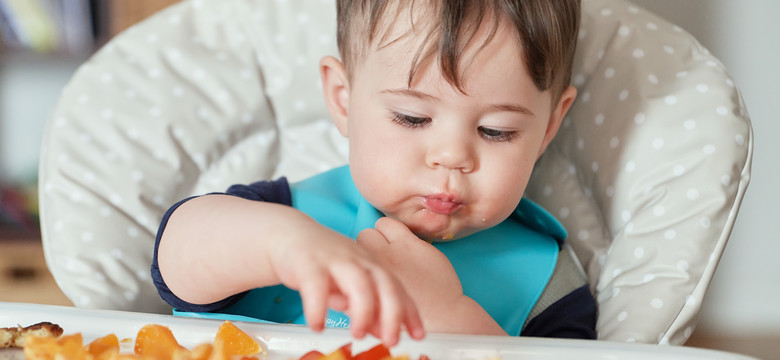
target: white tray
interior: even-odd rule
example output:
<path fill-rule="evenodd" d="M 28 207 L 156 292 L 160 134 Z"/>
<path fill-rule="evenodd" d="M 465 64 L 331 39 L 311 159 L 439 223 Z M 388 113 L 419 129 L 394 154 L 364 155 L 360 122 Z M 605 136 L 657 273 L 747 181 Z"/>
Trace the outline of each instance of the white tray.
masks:
<path fill-rule="evenodd" d="M 495 359 L 508 360 L 552 359 L 579 360 L 654 360 L 658 359 L 681 360 L 705 359 L 710 360 L 749 360 L 754 358 L 730 353 L 686 347 L 619 343 L 615 342 L 512 337 L 429 334 L 424 341 L 415 341 L 403 336 L 398 346 L 392 349 L 393 355 L 409 354 L 414 360 L 420 354 L 428 355 L 432 360 L 468 359 L 481 360 Z M 56 323 L 62 327 L 66 334 L 81 332 L 86 343 L 96 338 L 112 333 L 120 339 L 134 339 L 122 345 L 122 351 L 131 352 L 137 330 L 147 324 L 161 324 L 169 327 L 180 344 L 189 348 L 199 344 L 213 341 L 217 328 L 222 321 L 153 314 L 16 303 L 0 303 L 0 327 L 25 326 L 44 321 Z M 328 353 L 349 342 L 353 342 L 353 353 L 365 350 L 378 343 L 377 339 L 369 338 L 354 341 L 344 329 L 329 329 L 320 334 L 313 333 L 303 326 L 233 322 L 239 327 L 265 344 L 269 354 L 269 359 L 294 359 L 311 350 L 317 350 Z"/>

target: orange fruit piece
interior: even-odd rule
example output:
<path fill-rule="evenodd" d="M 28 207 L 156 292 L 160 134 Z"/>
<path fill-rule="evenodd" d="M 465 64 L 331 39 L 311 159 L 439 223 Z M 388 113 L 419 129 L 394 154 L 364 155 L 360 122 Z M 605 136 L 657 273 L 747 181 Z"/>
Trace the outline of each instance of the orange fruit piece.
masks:
<path fill-rule="evenodd" d="M 354 355 L 353 360 L 387 360 L 392 359 L 391 353 L 388 347 L 382 344 L 378 344 L 370 349 Z"/>
<path fill-rule="evenodd" d="M 213 345 L 206 343 L 197 346 L 191 350 L 189 360 L 207 360 L 212 352 L 213 350 Z"/>
<path fill-rule="evenodd" d="M 352 360 L 352 343 L 347 343 L 336 350 L 326 355 L 322 360 Z"/>
<path fill-rule="evenodd" d="M 110 334 L 103 337 L 95 339 L 86 346 L 87 352 L 90 355 L 96 360 L 109 360 L 115 354 L 119 352 L 119 341 L 115 334 Z"/>
<path fill-rule="evenodd" d="M 146 358 L 139 356 L 141 355 L 124 353 L 119 353 L 117 354 L 112 354 L 110 358 L 110 360 L 139 360 L 146 359 Z"/>
<path fill-rule="evenodd" d="M 134 353 L 145 358 L 151 358 L 157 360 L 171 360 L 175 350 L 180 349 L 187 350 L 177 342 L 171 331 L 168 327 L 157 324 L 150 324 L 144 326 L 138 331 L 134 348 Z"/>
<path fill-rule="evenodd" d="M 55 356 L 59 349 L 59 345 L 57 343 L 57 339 L 53 337 L 49 337 L 27 336 L 25 339 L 24 349 L 25 359 L 54 359 Z"/>
<path fill-rule="evenodd" d="M 83 339 L 80 333 L 63 336 L 59 338 L 51 337 L 26 336 L 25 341 L 24 353 L 26 359 L 35 360 L 71 359 L 75 360 L 86 359 L 87 352 L 83 345 Z"/>
<path fill-rule="evenodd" d="M 320 360 L 324 359 L 325 355 L 322 353 L 316 350 L 312 350 L 301 356 L 298 360 Z"/>
<path fill-rule="evenodd" d="M 182 349 L 176 349 L 172 355 L 172 360 L 207 360 L 211 354 L 213 349 L 213 345 L 206 343 L 195 346 L 192 350 Z"/>
<path fill-rule="evenodd" d="M 81 333 L 76 333 L 76 334 L 61 336 L 57 341 L 61 347 L 60 352 L 65 359 L 86 359 L 87 355 L 86 349 L 83 345 L 83 339 Z"/>
<path fill-rule="evenodd" d="M 212 352 L 212 358 L 221 359 L 229 359 L 235 356 L 246 356 L 255 355 L 263 351 L 259 343 L 250 336 L 230 322 L 225 320 L 220 326 L 217 331 L 214 341 L 214 348 Z"/>

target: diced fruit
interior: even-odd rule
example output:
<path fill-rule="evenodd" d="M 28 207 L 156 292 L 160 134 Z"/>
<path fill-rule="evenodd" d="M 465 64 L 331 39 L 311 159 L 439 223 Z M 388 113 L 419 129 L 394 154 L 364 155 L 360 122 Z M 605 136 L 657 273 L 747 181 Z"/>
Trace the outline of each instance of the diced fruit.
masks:
<path fill-rule="evenodd" d="M 318 351 L 311 351 L 298 358 L 298 360 L 410 360 L 410 357 L 406 354 L 393 357 L 389 348 L 382 344 L 377 345 L 365 351 L 352 355 L 351 342 L 330 353 L 331 354 L 324 355 Z M 420 355 L 418 360 L 429 360 L 429 358 L 425 355 Z"/>
<path fill-rule="evenodd" d="M 318 351 L 314 350 L 305 354 L 298 359 L 301 360 L 321 360 L 325 358 L 325 355 Z"/>
<path fill-rule="evenodd" d="M 110 334 L 94 340 L 86 346 L 87 352 L 95 360 L 108 360 L 110 359 L 119 352 L 119 341 L 115 334 Z"/>
<path fill-rule="evenodd" d="M 183 349 L 177 349 L 173 352 L 172 356 L 172 360 L 207 360 L 211 354 L 213 346 L 207 343 L 205 343 L 197 346 L 191 350 Z"/>
<path fill-rule="evenodd" d="M 363 352 L 359 353 L 354 356 L 354 360 L 382 360 L 391 358 L 391 354 L 389 349 L 383 344 L 379 344 L 370 349 Z"/>
<path fill-rule="evenodd" d="M 158 324 L 149 324 L 141 328 L 137 334 L 134 351 L 137 355 L 158 360 L 171 360 L 175 350 L 180 349 L 185 349 L 176 340 L 169 328 Z"/>
<path fill-rule="evenodd" d="M 222 348 L 221 349 L 228 357 L 254 355 L 260 353 L 262 349 L 259 343 L 250 336 L 230 322 L 228 321 L 224 321 L 218 330 L 214 342 L 215 349 L 218 345 Z"/>
<path fill-rule="evenodd" d="M 85 359 L 87 356 L 87 352 L 83 344 L 82 336 L 79 332 L 75 334 L 63 336 L 59 338 L 51 337 L 39 337 L 32 335 L 26 337 L 25 340 L 24 354 L 26 359 L 44 360 L 65 359 Z"/>
<path fill-rule="evenodd" d="M 352 360 L 352 352 L 351 348 L 352 344 L 348 343 L 338 349 L 327 355 L 322 360 Z"/>
<path fill-rule="evenodd" d="M 204 360 L 208 359 L 213 350 L 213 345 L 205 343 L 195 347 L 190 353 L 189 360 Z"/>
<path fill-rule="evenodd" d="M 204 343 L 189 349 L 180 345 L 169 328 L 158 324 L 145 325 L 138 331 L 134 346 L 134 353 L 120 353 L 120 341 L 112 334 L 96 339 L 84 346 L 81 333 L 58 337 L 39 337 L 31 334 L 25 338 L 24 355 L 27 360 L 252 360 L 265 359 L 265 350 L 255 339 L 230 322 L 226 320 L 218 329 L 213 343 Z M 392 356 L 389 348 L 381 344 L 353 355 L 352 350 L 352 343 L 348 343 L 327 355 L 317 351 L 311 351 L 301 356 L 298 360 L 410 360 L 409 355 Z M 421 355 L 417 360 L 429 360 L 427 356 Z M 121 343 L 127 343 L 124 338 Z"/>

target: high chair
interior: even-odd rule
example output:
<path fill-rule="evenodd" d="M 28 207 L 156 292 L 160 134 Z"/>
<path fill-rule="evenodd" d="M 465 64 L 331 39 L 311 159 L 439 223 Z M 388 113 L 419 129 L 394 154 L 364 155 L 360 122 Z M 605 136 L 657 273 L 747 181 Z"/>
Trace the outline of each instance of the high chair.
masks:
<path fill-rule="evenodd" d="M 292 182 L 347 162 L 347 143 L 330 122 L 319 87 L 318 60 L 325 54 L 337 55 L 335 35 L 335 5 L 333 0 L 186 0 L 155 15 L 114 38 L 80 68 L 65 89 L 45 129 L 40 166 L 41 225 L 46 261 L 59 286 L 76 306 L 167 313 L 171 310 L 159 297 L 149 275 L 155 234 L 162 214 L 175 202 L 191 195 L 224 190 L 232 184 L 287 176 Z M 731 231 L 751 174 L 752 130 L 741 95 L 722 64 L 684 30 L 624 0 L 583 0 L 582 23 L 572 82 L 579 94 L 553 143 L 539 161 L 526 194 L 560 219 L 570 234 L 567 240 L 584 267 L 599 307 L 598 330 L 600 339 L 627 342 L 683 344 L 693 332 L 700 306 Z"/>

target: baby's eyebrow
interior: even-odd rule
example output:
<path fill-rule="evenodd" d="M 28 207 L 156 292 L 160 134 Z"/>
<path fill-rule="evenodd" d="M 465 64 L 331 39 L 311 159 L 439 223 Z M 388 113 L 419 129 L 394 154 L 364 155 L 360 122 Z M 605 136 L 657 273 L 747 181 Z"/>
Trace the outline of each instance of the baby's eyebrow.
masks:
<path fill-rule="evenodd" d="M 531 110 L 524 106 L 517 104 L 497 104 L 489 106 L 499 112 L 500 111 L 517 112 L 525 115 L 534 116 L 534 114 Z"/>
<path fill-rule="evenodd" d="M 440 99 L 432 95 L 412 89 L 385 89 L 379 93 L 411 97 L 419 99 L 426 102 L 439 102 Z M 515 112 L 530 116 L 534 116 L 534 113 L 528 108 L 519 104 L 491 104 L 486 108 L 498 112 Z"/>
<path fill-rule="evenodd" d="M 435 97 L 435 96 L 411 89 L 385 89 L 379 93 L 411 97 L 417 98 L 423 101 L 428 102 L 439 102 L 439 98 Z"/>

